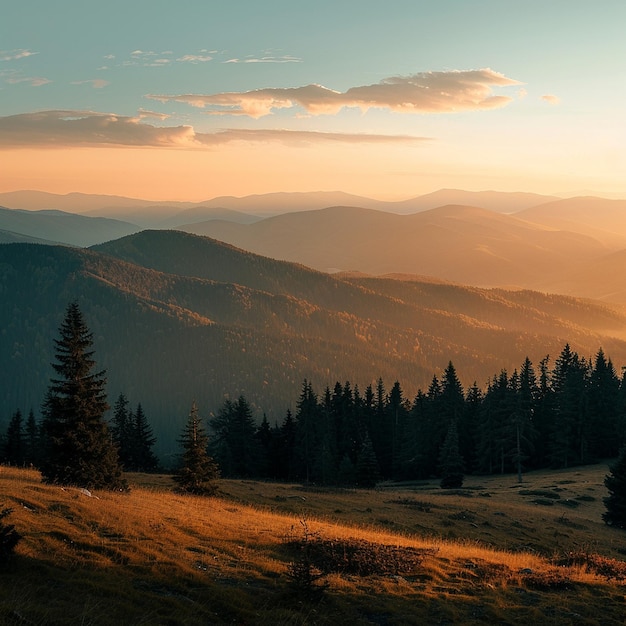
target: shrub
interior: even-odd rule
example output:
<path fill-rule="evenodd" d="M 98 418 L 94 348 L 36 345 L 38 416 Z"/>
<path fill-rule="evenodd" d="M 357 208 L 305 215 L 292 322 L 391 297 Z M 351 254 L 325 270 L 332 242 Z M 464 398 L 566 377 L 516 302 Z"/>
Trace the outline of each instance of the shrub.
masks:
<path fill-rule="evenodd" d="M 8 508 L 0 509 L 0 565 L 6 564 L 10 559 L 16 546 L 22 537 L 15 529 L 14 525 L 10 524 L 6 524 L 2 521 L 12 513 L 12 509 Z"/>

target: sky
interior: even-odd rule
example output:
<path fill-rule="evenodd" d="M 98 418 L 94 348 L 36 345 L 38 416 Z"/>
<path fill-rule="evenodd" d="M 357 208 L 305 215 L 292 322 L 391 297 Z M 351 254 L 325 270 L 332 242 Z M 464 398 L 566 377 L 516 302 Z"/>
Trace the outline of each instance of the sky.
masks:
<path fill-rule="evenodd" d="M 622 0 L 373 0 L 262 1 L 164 0 L 4 0 L 0 25 L 0 192 L 33 189 L 57 193 L 79 192 L 129 196 L 148 199 L 200 201 L 223 195 L 241 196 L 284 191 L 341 191 L 386 200 L 406 199 L 443 188 L 570 194 L 626 195 L 626 36 L 626 3 Z"/>

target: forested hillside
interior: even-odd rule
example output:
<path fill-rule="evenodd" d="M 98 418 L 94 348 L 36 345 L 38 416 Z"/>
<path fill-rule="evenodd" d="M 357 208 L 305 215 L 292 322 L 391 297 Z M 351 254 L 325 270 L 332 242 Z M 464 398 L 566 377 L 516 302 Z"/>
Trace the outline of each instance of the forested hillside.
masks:
<path fill-rule="evenodd" d="M 389 387 L 397 380 L 410 399 L 452 360 L 464 385 L 476 383 L 482 387 L 502 368 L 512 371 L 526 355 L 536 364 L 546 355 L 557 355 L 567 341 L 583 356 L 594 355 L 601 345 L 617 367 L 626 361 L 626 344 L 615 336 L 625 327 L 626 318 L 616 310 L 589 302 L 532 293 L 472 289 L 446 284 L 359 279 L 342 280 L 307 268 L 254 255 L 212 240 L 178 232 L 147 231 L 89 250 L 22 244 L 0 245 L 0 366 L 4 378 L 0 394 L 0 426 L 4 428 L 14 410 L 38 412 L 51 374 L 52 341 L 68 302 L 77 299 L 93 332 L 97 363 L 107 369 L 110 404 L 122 391 L 133 405 L 140 401 L 157 435 L 157 450 L 162 456 L 172 452 L 192 401 L 196 400 L 203 415 L 218 409 L 226 397 L 245 395 L 258 422 L 265 413 L 271 423 L 281 422 L 288 407 L 294 410 L 304 377 L 320 389 L 348 379 L 362 389 L 382 378 Z"/>

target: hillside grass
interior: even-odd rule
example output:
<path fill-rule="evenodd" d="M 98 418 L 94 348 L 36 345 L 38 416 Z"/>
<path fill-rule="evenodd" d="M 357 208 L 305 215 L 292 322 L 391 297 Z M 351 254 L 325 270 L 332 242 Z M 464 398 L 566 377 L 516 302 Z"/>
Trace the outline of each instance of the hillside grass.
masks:
<path fill-rule="evenodd" d="M 129 474 L 131 493 L 93 492 L 90 496 L 78 489 L 43 485 L 37 471 L 0 467 L 0 506 L 14 509 L 8 520 L 23 536 L 12 561 L 0 573 L 0 624 L 366 624 L 620 624 L 624 623 L 626 564 L 622 561 L 626 535 L 602 524 L 605 465 L 568 471 L 527 475 L 521 486 L 511 476 L 468 479 L 461 491 L 445 492 L 435 482 L 381 486 L 375 490 L 341 490 L 249 481 L 220 480 L 220 496 L 208 498 L 175 494 L 170 476 Z M 320 592 L 311 595 L 294 583 L 294 567 L 308 546 L 311 570 L 320 575 Z"/>

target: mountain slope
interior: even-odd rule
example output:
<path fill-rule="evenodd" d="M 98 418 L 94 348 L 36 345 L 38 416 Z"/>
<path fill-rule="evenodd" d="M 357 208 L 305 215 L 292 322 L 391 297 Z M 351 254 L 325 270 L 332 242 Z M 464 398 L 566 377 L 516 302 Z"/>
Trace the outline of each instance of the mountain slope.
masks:
<path fill-rule="evenodd" d="M 0 229 L 10 231 L 29 237 L 83 247 L 120 237 L 138 231 L 138 227 L 132 224 L 107 218 L 92 218 L 56 210 L 42 210 L 32 211 L 4 208 L 0 206 Z"/>
<path fill-rule="evenodd" d="M 590 262 L 583 268 L 574 271 L 566 272 L 561 276 L 545 283 L 545 288 L 559 293 L 570 294 L 609 302 L 626 303 L 626 250 L 620 250 Z"/>
<path fill-rule="evenodd" d="M 162 228 L 168 228 L 177 227 L 181 225 L 190 224 L 211 220 L 221 220 L 244 224 L 253 223 L 263 218 L 258 216 L 231 209 L 216 207 L 210 207 L 203 205 L 199 205 L 194 207 L 181 211 L 158 223 L 155 227 Z"/>
<path fill-rule="evenodd" d="M 0 230 L 0 244 L 13 243 L 35 243 L 45 245 L 57 245 L 60 243 L 48 240 L 21 234 L 5 230 Z"/>
<path fill-rule="evenodd" d="M 405 216 L 353 207 L 334 207 L 322 210 L 281 215 L 248 225 L 212 221 L 184 227 L 186 231 L 213 237 L 259 254 L 301 263 L 325 271 L 354 270 L 377 275 L 393 272 L 430 275 L 461 283 L 480 286 L 511 286 L 531 288 L 548 275 L 558 273 L 606 253 L 606 247 L 590 237 L 581 234 L 557 231 L 477 207 L 448 206 Z"/>
<path fill-rule="evenodd" d="M 604 243 L 613 250 L 618 250 L 626 247 L 626 200 L 615 200 L 593 197 L 577 197 L 539 205 L 516 213 L 516 217 L 557 230 L 564 230 L 589 235 Z"/>
<path fill-rule="evenodd" d="M 77 299 L 93 332 L 98 365 L 107 369 L 109 401 L 123 391 L 133 403 L 141 402 L 155 428 L 160 455 L 171 453 L 192 400 L 196 399 L 203 411 L 217 410 L 225 397 L 247 396 L 257 416 L 281 422 L 287 407 L 293 408 L 304 377 L 319 388 L 348 380 L 362 388 L 382 377 L 389 385 L 399 379 L 409 399 L 452 359 L 465 386 L 476 380 L 481 385 L 503 368 L 513 371 L 527 355 L 536 363 L 547 354 L 557 355 L 567 340 L 580 354 L 591 355 L 602 345 L 618 366 L 626 361 L 626 343 L 617 338 L 626 324 L 625 314 L 598 304 L 526 292 L 516 293 L 465 288 L 453 285 L 373 279 L 343 280 L 297 265 L 257 256 L 210 239 L 172 231 L 147 231 L 89 249 L 21 244 L 0 245 L 0 368 L 5 378 L 0 390 L 0 415 L 5 420 L 17 409 L 38 411 L 50 378 L 54 339 L 68 302 Z"/>

